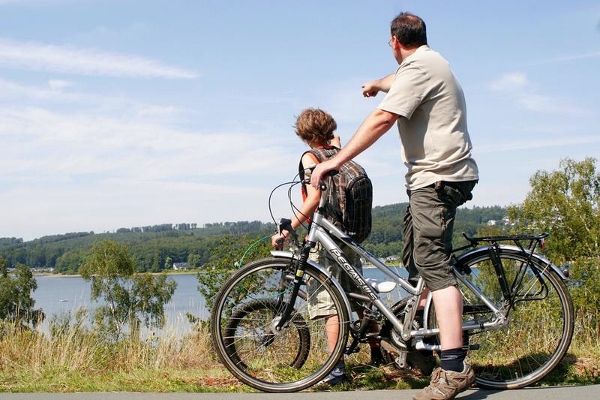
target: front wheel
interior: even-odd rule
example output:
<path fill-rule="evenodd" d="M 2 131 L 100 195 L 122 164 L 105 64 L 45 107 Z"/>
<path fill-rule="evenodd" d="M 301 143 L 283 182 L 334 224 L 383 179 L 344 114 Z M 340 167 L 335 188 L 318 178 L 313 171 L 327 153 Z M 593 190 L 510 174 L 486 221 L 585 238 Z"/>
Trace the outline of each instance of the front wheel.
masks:
<path fill-rule="evenodd" d="M 290 302 L 295 272 L 296 261 L 284 258 L 269 258 L 250 263 L 243 267 L 228 280 L 216 297 L 211 316 L 211 331 L 214 346 L 220 359 L 232 374 L 246 384 L 260 390 L 270 392 L 290 392 L 302 390 L 319 382 L 333 369 L 345 349 L 348 333 L 348 312 L 344 299 L 329 277 L 314 267 L 307 265 L 298 294 L 294 300 L 289 318 L 281 323 L 283 312 Z M 326 331 L 326 321 L 336 314 L 340 320 L 339 329 Z"/>
<path fill-rule="evenodd" d="M 515 389 L 530 385 L 541 379 L 557 365 L 566 353 L 572 338 L 574 326 L 574 313 L 572 301 L 567 288 L 559 275 L 543 260 L 529 255 L 515 249 L 501 246 L 498 255 L 509 286 L 512 292 L 512 298 L 509 302 L 503 294 L 490 257 L 490 253 L 486 251 L 473 252 L 462 257 L 459 262 L 471 268 L 471 275 L 463 276 L 481 290 L 484 296 L 493 302 L 497 308 L 505 310 L 509 323 L 502 329 L 471 331 L 468 335 L 470 345 L 476 349 L 469 352 L 469 360 L 476 373 L 476 382 L 480 387 L 496 389 Z M 463 317 L 465 321 L 489 322 L 495 317 L 478 297 L 466 287 L 459 285 L 464 299 Z M 429 326 L 436 326 L 434 312 L 427 317 Z"/>

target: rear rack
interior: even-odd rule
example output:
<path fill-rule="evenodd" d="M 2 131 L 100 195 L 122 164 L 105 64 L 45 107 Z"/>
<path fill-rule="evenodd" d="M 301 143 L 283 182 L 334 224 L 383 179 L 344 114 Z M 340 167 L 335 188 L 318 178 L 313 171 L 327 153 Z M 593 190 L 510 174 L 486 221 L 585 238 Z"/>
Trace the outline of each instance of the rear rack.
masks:
<path fill-rule="evenodd" d="M 539 234 L 527 234 L 509 235 L 487 236 L 477 237 L 469 235 L 463 232 L 463 236 L 470 244 L 452 250 L 453 254 L 469 248 L 475 247 L 482 242 L 487 242 L 494 247 L 498 247 L 498 243 L 510 241 L 514 243 L 522 252 L 528 252 L 524 249 L 527 249 L 529 253 L 533 253 L 537 247 L 543 248 L 544 244 L 544 239 L 550 235 L 546 232 Z"/>
<path fill-rule="evenodd" d="M 507 235 L 492 236 L 488 236 L 476 237 L 463 233 L 463 237 L 472 244 L 475 245 L 481 242 L 494 242 L 509 241 L 518 242 L 524 240 L 535 241 L 539 241 L 549 236 L 549 233 L 545 232 L 540 234 L 535 235 L 531 234 Z"/>

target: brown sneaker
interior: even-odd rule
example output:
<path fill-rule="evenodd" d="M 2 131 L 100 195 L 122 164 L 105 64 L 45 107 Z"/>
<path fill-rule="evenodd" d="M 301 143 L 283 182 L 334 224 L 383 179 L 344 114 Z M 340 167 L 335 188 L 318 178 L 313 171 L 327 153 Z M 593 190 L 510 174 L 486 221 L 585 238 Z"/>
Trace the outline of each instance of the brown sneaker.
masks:
<path fill-rule="evenodd" d="M 452 399 L 459 393 L 465 390 L 471 386 L 476 378 L 473 370 L 469 364 L 465 363 L 465 369 L 461 372 L 447 371 L 437 367 L 433 372 L 431 378 L 430 385 L 419 392 L 413 397 L 413 400 L 447 400 Z"/>

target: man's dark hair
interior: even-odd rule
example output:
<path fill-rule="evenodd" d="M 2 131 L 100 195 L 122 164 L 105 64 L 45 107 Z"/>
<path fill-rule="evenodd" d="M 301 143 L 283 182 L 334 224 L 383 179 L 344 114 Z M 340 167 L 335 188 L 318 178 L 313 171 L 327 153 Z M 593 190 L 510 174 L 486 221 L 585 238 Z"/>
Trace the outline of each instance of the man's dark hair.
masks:
<path fill-rule="evenodd" d="M 422 45 L 427 45 L 426 24 L 421 18 L 413 14 L 406 12 L 402 12 L 391 22 L 391 35 L 396 37 L 402 45 L 409 48 L 418 47 Z"/>

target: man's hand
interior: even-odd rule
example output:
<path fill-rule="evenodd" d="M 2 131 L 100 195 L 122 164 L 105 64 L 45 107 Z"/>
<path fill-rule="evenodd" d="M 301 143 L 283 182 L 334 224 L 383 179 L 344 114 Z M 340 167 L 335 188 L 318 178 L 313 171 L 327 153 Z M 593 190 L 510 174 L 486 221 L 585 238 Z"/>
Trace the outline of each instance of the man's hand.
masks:
<path fill-rule="evenodd" d="M 311 180 L 310 184 L 316 189 L 318 189 L 321 182 L 328 172 L 339 169 L 335 163 L 333 158 L 324 162 L 317 164 L 311 175 Z"/>
<path fill-rule="evenodd" d="M 378 84 L 380 80 L 374 80 L 376 81 L 371 81 L 367 82 L 362 85 L 362 92 L 364 97 L 372 97 L 376 96 L 381 89 Z"/>
<path fill-rule="evenodd" d="M 373 97 L 377 95 L 381 91 L 387 93 L 390 89 L 393 83 L 395 78 L 395 74 L 391 74 L 387 76 L 380 79 L 373 80 L 367 82 L 362 85 L 362 92 L 364 97 Z"/>

